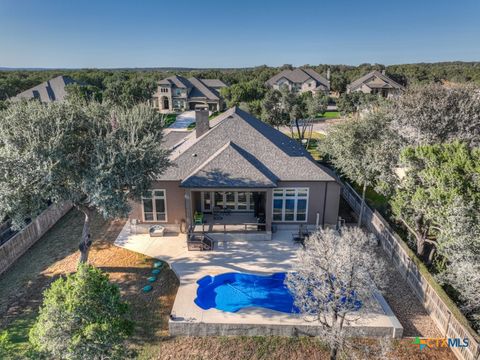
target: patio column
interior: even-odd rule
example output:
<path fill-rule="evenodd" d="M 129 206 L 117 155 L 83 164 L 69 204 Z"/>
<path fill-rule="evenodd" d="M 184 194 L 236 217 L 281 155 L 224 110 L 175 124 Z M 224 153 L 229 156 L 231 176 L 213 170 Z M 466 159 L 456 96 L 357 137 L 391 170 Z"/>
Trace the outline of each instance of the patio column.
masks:
<path fill-rule="evenodd" d="M 272 189 L 268 189 L 265 193 L 266 197 L 265 204 L 265 208 L 266 230 L 267 234 L 271 234 L 272 222 Z"/>
<path fill-rule="evenodd" d="M 190 189 L 186 189 L 185 192 L 185 206 L 186 218 L 187 230 L 192 224 L 193 215 L 192 208 L 192 192 Z"/>

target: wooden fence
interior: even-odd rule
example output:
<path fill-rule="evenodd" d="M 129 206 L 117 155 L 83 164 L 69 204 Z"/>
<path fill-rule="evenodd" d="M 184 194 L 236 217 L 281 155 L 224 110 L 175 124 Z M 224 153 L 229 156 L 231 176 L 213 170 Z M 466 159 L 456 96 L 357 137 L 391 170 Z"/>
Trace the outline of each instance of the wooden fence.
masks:
<path fill-rule="evenodd" d="M 391 228 L 387 222 L 376 210 L 373 211 L 365 204 L 362 220 L 362 224 L 375 234 L 380 241 L 383 247 L 403 277 L 408 283 L 440 330 L 445 338 L 452 338 L 469 339 L 469 346 L 464 348 L 452 347 L 452 351 L 459 359 L 472 360 L 480 360 L 480 344 L 477 337 L 472 334 L 467 327 L 462 325 L 460 321 L 452 314 L 448 307 L 429 282 L 433 282 L 435 280 L 429 280 L 423 275 L 407 250 L 407 246 L 395 231 Z M 361 205 L 361 197 L 350 185 L 338 179 L 342 187 L 342 195 L 356 213 L 359 214 Z"/>
<path fill-rule="evenodd" d="M 24 228 L 0 246 L 0 275 L 5 271 L 39 239 L 62 217 L 73 207 L 70 203 L 64 203 L 59 205 L 55 204 L 51 205 Z"/>

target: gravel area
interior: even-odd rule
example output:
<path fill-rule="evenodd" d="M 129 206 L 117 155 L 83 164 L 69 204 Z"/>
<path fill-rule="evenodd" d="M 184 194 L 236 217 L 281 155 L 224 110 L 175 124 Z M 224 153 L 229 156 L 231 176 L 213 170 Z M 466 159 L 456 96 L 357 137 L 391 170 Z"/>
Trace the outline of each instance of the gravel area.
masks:
<path fill-rule="evenodd" d="M 394 265 L 383 251 L 379 251 L 379 256 L 382 257 L 387 265 L 388 278 L 386 280 L 386 286 L 384 290 L 383 295 L 404 328 L 403 337 L 415 337 L 415 336 L 436 338 L 442 336 L 439 330 L 413 291 L 397 270 Z"/>

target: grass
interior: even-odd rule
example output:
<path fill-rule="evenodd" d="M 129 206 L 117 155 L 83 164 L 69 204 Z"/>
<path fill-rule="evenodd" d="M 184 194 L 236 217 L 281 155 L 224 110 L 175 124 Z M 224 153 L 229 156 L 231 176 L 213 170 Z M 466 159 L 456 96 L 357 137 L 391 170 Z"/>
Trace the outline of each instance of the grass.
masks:
<path fill-rule="evenodd" d="M 164 119 L 164 128 L 166 128 L 173 124 L 175 122 L 177 114 L 166 114 L 165 118 Z"/>
<path fill-rule="evenodd" d="M 340 113 L 337 111 L 326 111 L 320 116 L 323 118 L 329 119 L 340 118 Z"/>

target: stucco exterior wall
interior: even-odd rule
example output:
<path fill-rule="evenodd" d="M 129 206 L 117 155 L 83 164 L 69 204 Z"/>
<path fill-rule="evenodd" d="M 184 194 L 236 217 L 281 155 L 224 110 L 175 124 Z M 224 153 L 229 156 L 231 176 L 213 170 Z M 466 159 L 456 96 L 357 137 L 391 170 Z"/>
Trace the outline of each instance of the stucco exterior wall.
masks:
<path fill-rule="evenodd" d="M 185 189 L 181 188 L 179 181 L 164 181 L 160 182 L 153 182 L 151 188 L 154 189 L 164 189 L 166 194 L 166 222 L 147 222 L 143 221 L 143 210 L 141 201 L 132 203 L 131 205 L 132 209 L 129 215 L 129 219 L 136 219 L 139 223 L 156 224 L 173 224 L 178 225 L 186 218 L 185 205 Z"/>
<path fill-rule="evenodd" d="M 297 187 L 305 187 L 309 188 L 307 224 L 316 224 L 318 213 L 319 221 L 319 225 L 335 225 L 337 222 L 339 208 L 340 192 L 340 186 L 335 182 L 290 182 L 283 181 L 278 183 L 278 188 Z M 305 222 L 274 222 L 278 224 L 305 224 Z M 272 212 L 273 200 L 270 200 L 270 210 Z"/>

